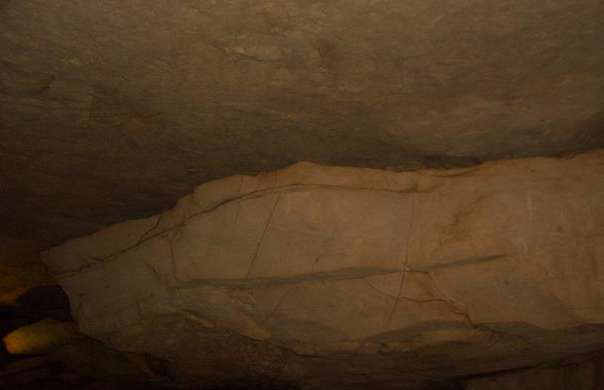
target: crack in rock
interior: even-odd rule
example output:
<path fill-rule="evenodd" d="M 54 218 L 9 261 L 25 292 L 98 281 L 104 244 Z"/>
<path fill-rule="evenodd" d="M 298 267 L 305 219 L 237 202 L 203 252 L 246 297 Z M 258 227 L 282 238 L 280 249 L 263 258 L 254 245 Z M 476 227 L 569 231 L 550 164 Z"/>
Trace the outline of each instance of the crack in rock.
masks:
<path fill-rule="evenodd" d="M 261 248 L 271 224 L 277 207 L 279 203 L 281 198 L 281 194 L 278 194 L 270 212 L 269 216 L 257 244 L 253 255 L 250 262 L 248 269 L 246 273 L 246 278 L 249 278 L 251 274 L 257 258 L 258 258 Z"/>
<path fill-rule="evenodd" d="M 279 186 L 261 190 L 253 191 L 246 194 L 226 199 L 198 212 L 194 213 L 187 217 L 181 222 L 154 234 L 143 233 L 138 241 L 134 244 L 126 247 L 114 253 L 101 258 L 102 261 L 108 261 L 138 247 L 143 243 L 163 234 L 170 231 L 180 228 L 192 219 L 202 215 L 210 213 L 233 202 L 240 202 L 258 198 L 272 194 L 281 194 L 293 192 L 302 192 L 310 189 L 314 189 L 332 191 L 361 191 L 398 194 L 404 196 L 411 194 L 428 192 L 431 190 L 421 191 L 417 189 L 393 190 L 380 188 L 362 187 L 334 185 L 316 184 L 290 184 L 292 185 Z M 65 272 L 65 274 L 78 272 L 78 270 Z M 62 277 L 62 274 L 57 275 Z"/>

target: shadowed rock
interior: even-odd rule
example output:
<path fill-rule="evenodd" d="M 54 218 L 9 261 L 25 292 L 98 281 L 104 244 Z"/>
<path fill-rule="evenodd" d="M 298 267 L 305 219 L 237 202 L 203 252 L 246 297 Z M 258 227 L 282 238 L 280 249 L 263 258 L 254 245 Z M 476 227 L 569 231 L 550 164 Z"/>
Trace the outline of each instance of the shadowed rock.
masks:
<path fill-rule="evenodd" d="M 56 244 L 123 220 L 147 216 L 169 207 L 200 183 L 236 174 L 276 170 L 299 160 L 325 164 L 405 170 L 427 167 L 456 167 L 501 158 L 566 154 L 604 146 L 604 9 L 600 0 L 496 0 L 378 0 L 261 0 L 214 1 L 206 0 L 128 0 L 105 2 L 76 2 L 64 0 L 0 1 L 0 153 L 0 202 L 12 206 L 0 210 L 4 232 Z"/>

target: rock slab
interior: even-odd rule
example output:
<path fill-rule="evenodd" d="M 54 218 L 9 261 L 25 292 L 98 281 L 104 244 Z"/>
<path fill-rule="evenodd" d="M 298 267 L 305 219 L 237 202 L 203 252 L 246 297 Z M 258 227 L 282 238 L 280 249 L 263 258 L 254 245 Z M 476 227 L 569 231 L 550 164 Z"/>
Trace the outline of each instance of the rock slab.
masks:
<path fill-rule="evenodd" d="M 568 159 L 535 158 L 495 162 L 471 168 L 406 172 L 322 166 L 304 163 L 257 176 L 235 176 L 205 184 L 180 200 L 172 210 L 150 218 L 124 222 L 44 252 L 43 260 L 71 298 L 71 308 L 82 332 L 119 349 L 150 354 L 173 362 L 174 373 L 190 380 L 213 381 L 225 377 L 257 377 L 297 383 L 309 388 L 331 386 L 351 388 L 375 384 L 387 388 L 406 384 L 419 387 L 449 378 L 524 366 L 604 347 L 604 151 L 600 150 Z"/>

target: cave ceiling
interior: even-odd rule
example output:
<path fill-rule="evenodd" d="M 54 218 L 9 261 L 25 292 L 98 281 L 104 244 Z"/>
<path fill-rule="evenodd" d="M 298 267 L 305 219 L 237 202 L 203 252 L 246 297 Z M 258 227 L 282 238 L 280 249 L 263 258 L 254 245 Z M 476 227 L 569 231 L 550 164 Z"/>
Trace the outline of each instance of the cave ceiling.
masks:
<path fill-rule="evenodd" d="M 495 159 L 545 155 L 564 155 L 604 146 L 604 2 L 597 0 L 574 1 L 568 0 L 411 0 L 407 1 L 345 0 L 242 0 L 232 1 L 172 0 L 121 0 L 91 1 L 0 0 L 0 215 L 3 233 L 52 244 L 94 231 L 113 222 L 150 215 L 166 208 L 200 183 L 238 173 L 253 173 L 280 168 L 298 161 L 404 170 L 420 167 L 462 166 Z"/>

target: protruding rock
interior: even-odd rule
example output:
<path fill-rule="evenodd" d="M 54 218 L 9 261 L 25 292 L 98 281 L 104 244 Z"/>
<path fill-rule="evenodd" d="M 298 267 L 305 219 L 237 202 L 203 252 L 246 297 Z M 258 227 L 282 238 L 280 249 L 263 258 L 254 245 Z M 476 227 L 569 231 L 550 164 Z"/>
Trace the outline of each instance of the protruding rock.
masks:
<path fill-rule="evenodd" d="M 116 348 L 148 353 L 176 362 L 181 373 L 200 378 L 216 377 L 228 367 L 228 375 L 271 377 L 323 388 L 333 385 L 423 383 L 427 375 L 432 380 L 523 366 L 603 347 L 604 287 L 604 151 L 598 151 L 569 159 L 531 159 L 504 161 L 456 171 L 421 171 L 407 173 L 301 164 L 255 177 L 238 176 L 202 185 L 173 210 L 145 220 L 127 222 L 50 250 L 43 257 L 71 298 L 72 310 L 82 331 Z"/>

